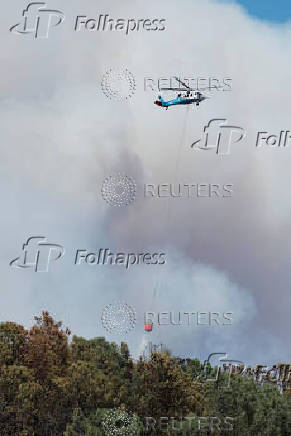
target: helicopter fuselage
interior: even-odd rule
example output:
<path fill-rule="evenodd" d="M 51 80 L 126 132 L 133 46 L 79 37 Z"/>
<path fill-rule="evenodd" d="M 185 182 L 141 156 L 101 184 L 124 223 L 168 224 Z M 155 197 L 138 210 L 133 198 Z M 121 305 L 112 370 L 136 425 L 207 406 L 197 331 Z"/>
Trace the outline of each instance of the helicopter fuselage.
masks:
<path fill-rule="evenodd" d="M 194 104 L 198 105 L 201 101 L 205 100 L 205 96 L 194 97 L 196 98 L 187 97 L 183 97 L 179 96 L 174 99 L 166 101 L 160 96 L 159 95 L 158 100 L 154 101 L 154 105 L 155 104 L 161 107 L 165 107 L 167 108 L 170 106 L 181 105 L 185 105 Z"/>

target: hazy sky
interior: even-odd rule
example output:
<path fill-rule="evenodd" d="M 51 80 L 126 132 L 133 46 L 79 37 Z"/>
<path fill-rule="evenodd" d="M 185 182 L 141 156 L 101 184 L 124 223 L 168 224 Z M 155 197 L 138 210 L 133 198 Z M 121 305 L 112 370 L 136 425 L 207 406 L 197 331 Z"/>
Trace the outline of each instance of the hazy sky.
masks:
<path fill-rule="evenodd" d="M 14 34 L 8 29 L 22 20 L 22 12 L 28 4 L 23 1 L 6 2 L 0 19 L 1 51 L 1 195 L 3 206 L 1 216 L 2 246 L 0 264 L 2 281 L 0 315 L 2 320 L 14 320 L 27 326 L 31 325 L 34 316 L 46 309 L 71 328 L 74 334 L 90 337 L 104 336 L 109 340 L 127 340 L 135 356 L 148 339 L 166 344 L 175 353 L 203 358 L 214 351 L 226 351 L 230 358 L 256 363 L 291 361 L 289 342 L 290 318 L 290 217 L 290 147 L 255 147 L 258 130 L 278 135 L 280 131 L 290 129 L 290 68 L 291 24 L 274 24 L 251 17 L 238 5 L 205 0 L 176 0 L 108 2 L 50 0 L 47 7 L 64 12 L 65 22 L 51 30 L 47 39 L 35 39 L 32 34 Z M 158 93 L 143 90 L 144 78 L 174 77 L 231 78 L 232 91 L 215 91 L 201 106 L 171 108 L 167 111 L 153 104 Z M 75 251 L 81 248 L 97 252 L 101 247 L 122 252 L 160 251 L 168 254 L 165 266 L 134 266 L 127 271 L 121 266 L 73 266 Z M 143 332 L 143 315 L 144 311 L 170 311 L 233 312 L 233 326 L 157 326 L 146 338 Z M 9 266 L 10 261 L 20 255 L 22 246 L 30 236 L 47 236 L 48 242 L 63 245 L 67 253 L 45 273 L 36 273 L 31 269 L 16 269 Z M 226 198 L 143 198 L 143 183 L 233 184 L 233 196 Z M 100 14 L 109 14 L 111 18 L 166 19 L 166 29 L 162 31 L 117 32 L 73 31 L 77 14 L 96 19 Z M 229 155 L 218 155 L 213 151 L 194 150 L 189 146 L 202 136 L 204 127 L 213 118 L 226 119 L 229 124 L 245 128 L 246 138 L 232 146 Z M 138 320 L 135 330 L 123 337 L 110 336 L 102 326 L 100 316 L 104 306 L 119 300 L 125 301 L 137 310 Z M 102 180 L 120 170 L 136 180 L 137 200 L 126 207 L 115 208 L 108 205 L 101 197 Z M 101 88 L 102 76 L 112 68 L 127 69 L 135 76 L 136 92 L 129 101 L 116 101 L 105 96 Z"/>

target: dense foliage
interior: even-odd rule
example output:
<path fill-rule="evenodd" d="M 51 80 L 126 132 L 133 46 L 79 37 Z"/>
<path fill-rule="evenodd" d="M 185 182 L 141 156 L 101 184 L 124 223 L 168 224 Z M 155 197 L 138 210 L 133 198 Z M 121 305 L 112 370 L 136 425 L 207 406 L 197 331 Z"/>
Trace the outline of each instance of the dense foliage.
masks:
<path fill-rule="evenodd" d="M 168 352 L 153 354 L 151 359 L 139 359 L 138 363 L 131 359 L 127 345 L 123 342 L 120 347 L 101 338 L 89 340 L 75 336 L 69 341 L 70 331 L 62 328 L 62 322 L 55 322 L 47 312 L 43 312 L 41 317 L 35 317 L 36 324 L 29 330 L 12 322 L 0 323 L 0 435 L 5 436 L 54 436 L 161 435 L 206 435 L 223 436 L 227 435 L 254 436 L 291 436 L 291 398 L 288 392 L 281 393 L 272 385 L 259 386 L 251 379 L 235 374 L 229 388 L 222 378 L 218 383 L 212 383 L 196 376 L 201 373 L 202 365 L 197 359 L 192 359 L 186 366 Z"/>

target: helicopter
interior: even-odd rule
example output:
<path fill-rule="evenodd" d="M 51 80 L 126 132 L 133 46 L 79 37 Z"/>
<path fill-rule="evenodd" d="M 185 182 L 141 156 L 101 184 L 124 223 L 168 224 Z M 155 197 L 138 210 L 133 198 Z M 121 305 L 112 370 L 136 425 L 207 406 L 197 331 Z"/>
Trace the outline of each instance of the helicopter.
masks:
<path fill-rule="evenodd" d="M 204 95 L 199 91 L 198 92 L 195 88 L 191 88 L 184 82 L 177 77 L 174 78 L 182 85 L 183 85 L 184 89 L 180 88 L 173 87 L 167 88 L 161 88 L 161 90 L 176 91 L 180 91 L 176 98 L 168 101 L 164 100 L 160 94 L 157 101 L 156 99 L 153 103 L 161 107 L 165 107 L 167 109 L 171 106 L 196 104 L 197 107 L 203 101 L 209 98 L 208 96 Z M 217 88 L 217 86 L 210 86 L 206 88 L 199 88 L 204 89 Z M 182 92 L 185 92 L 185 95 L 182 95 Z"/>

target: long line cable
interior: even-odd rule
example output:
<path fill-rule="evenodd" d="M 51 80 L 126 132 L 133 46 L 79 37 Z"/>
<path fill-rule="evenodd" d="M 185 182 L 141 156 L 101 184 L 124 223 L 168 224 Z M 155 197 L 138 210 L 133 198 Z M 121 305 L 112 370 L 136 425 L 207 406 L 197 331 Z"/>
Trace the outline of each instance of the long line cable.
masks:
<path fill-rule="evenodd" d="M 174 184 L 177 180 L 178 171 L 180 167 L 181 155 L 182 147 L 185 142 L 185 140 L 187 129 L 187 125 L 190 107 L 188 105 L 183 118 L 182 129 L 176 157 L 174 168 Z M 154 284 L 152 296 L 152 307 L 155 307 L 154 303 L 158 296 L 159 291 L 161 287 L 161 270 L 157 274 L 155 281 L 154 279 Z M 164 228 L 169 230 L 170 218 L 170 204 L 171 198 L 168 199 L 166 214 L 166 220 Z M 144 340 L 146 335 L 144 331 Z M 155 337 L 158 338 L 159 334 Z"/>
<path fill-rule="evenodd" d="M 176 183 L 177 179 L 178 171 L 180 167 L 181 157 L 181 153 L 182 147 L 185 142 L 187 127 L 188 118 L 190 106 L 188 105 L 185 112 L 182 127 L 181 138 L 179 142 L 176 159 L 175 163 L 174 174 L 174 183 Z M 168 200 L 167 211 L 167 223 L 166 223 L 169 227 L 170 217 L 170 206 L 171 198 L 170 196 Z"/>

